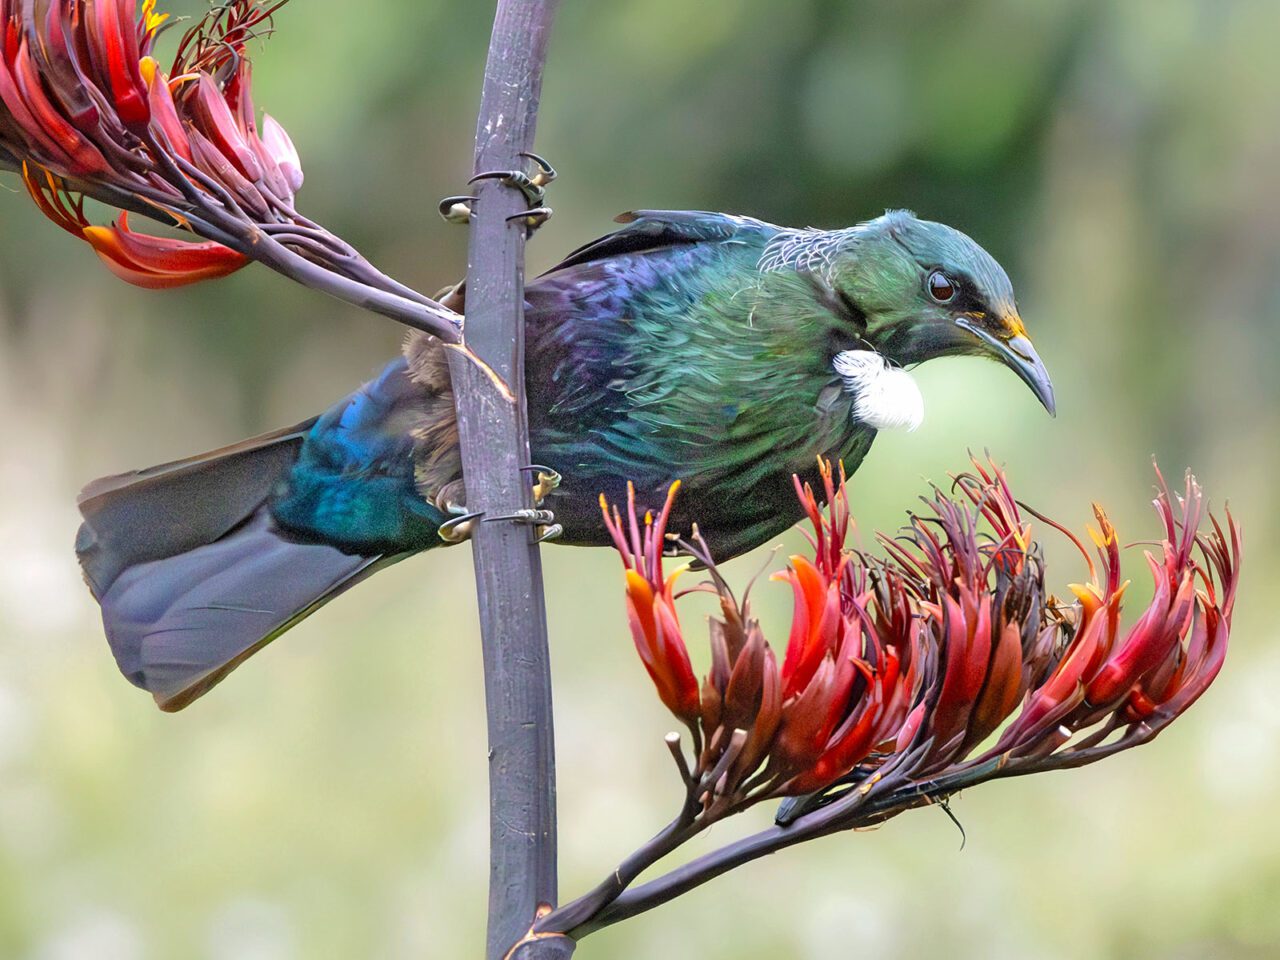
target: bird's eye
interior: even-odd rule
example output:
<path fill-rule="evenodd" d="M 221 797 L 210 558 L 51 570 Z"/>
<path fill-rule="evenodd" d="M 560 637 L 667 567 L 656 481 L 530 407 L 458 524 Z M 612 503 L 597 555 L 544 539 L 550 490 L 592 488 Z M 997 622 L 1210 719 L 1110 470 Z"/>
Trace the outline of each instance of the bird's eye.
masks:
<path fill-rule="evenodd" d="M 958 284 L 941 271 L 933 271 L 927 279 L 927 288 L 930 295 L 936 302 L 945 304 L 950 302 L 956 297 L 958 290 Z"/>

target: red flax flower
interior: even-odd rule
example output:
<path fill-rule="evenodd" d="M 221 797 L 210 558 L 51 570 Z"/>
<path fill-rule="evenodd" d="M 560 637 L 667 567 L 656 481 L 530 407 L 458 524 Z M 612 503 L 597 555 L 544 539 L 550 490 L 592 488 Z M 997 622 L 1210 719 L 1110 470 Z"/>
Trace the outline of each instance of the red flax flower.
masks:
<path fill-rule="evenodd" d="M 151 0 L 55 0 L 0 0 L 0 166 L 18 170 L 40 209 L 62 228 L 88 242 L 113 273 L 131 283 L 150 288 L 174 287 L 226 275 L 254 259 L 304 283 L 457 342 L 460 318 L 431 300 L 380 274 L 341 240 L 299 215 L 293 204 L 304 177 L 298 153 L 284 128 L 267 114 L 259 122 L 252 98 L 251 41 L 268 34 L 283 0 L 226 0 L 217 4 L 182 35 L 167 71 L 157 58 L 157 45 L 169 19 Z M 134 232 L 125 214 L 109 226 L 93 226 L 84 214 L 85 196 L 199 235 L 204 243 Z"/>
<path fill-rule="evenodd" d="M 656 522 L 651 514 L 646 514 L 643 533 L 636 517 L 634 485 L 628 487 L 628 527 L 625 533 L 616 507 L 611 517 L 603 494 L 600 499 L 608 527 L 626 567 L 626 588 L 628 620 L 637 650 L 665 706 L 676 716 L 696 731 L 699 714 L 698 688 L 683 641 L 675 607 L 674 584 L 681 570 L 665 578 L 663 568 L 664 534 L 671 507 L 679 488 L 678 481 L 671 486 L 661 515 Z"/>
<path fill-rule="evenodd" d="M 972 471 L 956 477 L 951 493 L 935 488 L 898 538 L 880 537 L 884 555 L 871 557 L 845 549 L 850 523 L 845 480 L 823 464 L 825 516 L 814 490 L 797 482 L 797 493 L 812 525 L 813 558 L 796 556 L 776 578 L 790 585 L 794 599 L 791 629 L 780 665 L 744 597 L 739 601 L 718 572 L 699 535 L 680 546 L 708 568 L 722 614 L 710 622 L 710 669 L 697 683 L 676 611 L 675 574 L 664 578 L 662 555 L 674 486 L 662 514 L 638 519 L 632 497 L 625 515 L 604 505 L 605 519 L 627 568 L 628 612 L 634 639 L 663 702 L 693 733 L 691 760 L 671 741 L 689 792 L 688 825 L 707 823 L 764 799 L 786 797 L 780 821 L 821 818 L 824 831 L 875 822 L 983 780 L 1087 763 L 1150 739 L 1188 708 L 1211 683 L 1223 663 L 1239 571 L 1240 533 L 1230 515 L 1199 532 L 1205 517 L 1201 489 L 1189 474 L 1182 496 L 1174 496 L 1160 477 L 1155 503 L 1163 538 L 1145 557 L 1156 587 L 1150 604 L 1127 631 L 1120 625 L 1124 592 L 1118 535 L 1097 506 L 1096 561 L 1065 528 L 1018 504 L 1000 468 L 974 460 Z M 1066 606 L 1045 593 L 1043 564 L 1029 517 L 1063 532 L 1086 554 L 1089 582 L 1070 587 L 1076 601 Z"/>
<path fill-rule="evenodd" d="M 302 178 L 297 154 L 283 129 L 268 116 L 260 136 L 250 95 L 251 66 L 244 47 L 280 4 L 265 6 L 245 0 L 221 6 L 188 31 L 167 74 L 151 54 L 168 15 L 155 13 L 155 0 L 146 0 L 139 11 L 135 0 L 0 0 L 3 46 L 0 50 L 0 147 L 22 162 L 25 182 L 40 208 L 64 230 L 83 237 L 118 276 L 144 287 L 170 287 L 224 275 L 248 262 L 246 256 L 217 243 L 192 243 L 134 233 L 123 215 L 111 228 L 90 226 L 79 197 L 65 195 L 64 177 L 141 200 L 182 227 L 187 225 L 180 211 L 194 191 L 231 202 L 260 219 L 289 216 Z"/>
<path fill-rule="evenodd" d="M 1151 739 L 1190 707 L 1215 679 L 1224 661 L 1239 574 L 1241 538 L 1232 517 L 1206 519 L 1201 489 L 1189 474 L 1181 497 L 1171 493 L 1160 474 L 1155 503 L 1162 537 L 1145 555 L 1154 583 L 1153 599 L 1129 629 L 1122 627 L 1121 551 L 1115 529 L 1096 506 L 1095 559 L 1066 528 L 1019 504 L 995 463 L 974 461 L 947 491 L 936 488 L 896 538 L 880 536 L 880 557 L 846 549 L 850 520 L 844 477 L 821 463 L 823 514 L 816 491 L 797 482 L 796 492 L 811 524 L 812 558 L 796 556 L 776 578 L 790 585 L 795 605 L 781 665 L 748 606 L 730 591 L 697 531 L 676 546 L 706 567 L 722 613 L 710 622 L 710 667 L 697 683 L 676 611 L 675 574 L 665 576 L 662 557 L 674 488 L 659 516 L 637 517 L 633 493 L 625 514 L 601 501 L 607 524 L 626 567 L 628 612 L 635 643 L 664 703 L 693 734 L 689 753 L 674 732 L 666 739 L 687 790 L 677 818 L 625 859 L 593 890 L 539 919 L 537 933 L 579 936 L 650 909 L 750 860 L 826 834 L 872 825 L 984 781 L 1089 763 Z M 775 825 L 713 850 L 637 887 L 631 886 L 644 871 L 715 821 L 775 797 L 782 799 Z M 1075 602 L 1064 604 L 1044 592 L 1044 567 L 1031 518 L 1063 533 L 1085 554 L 1088 582 L 1070 586 Z"/>

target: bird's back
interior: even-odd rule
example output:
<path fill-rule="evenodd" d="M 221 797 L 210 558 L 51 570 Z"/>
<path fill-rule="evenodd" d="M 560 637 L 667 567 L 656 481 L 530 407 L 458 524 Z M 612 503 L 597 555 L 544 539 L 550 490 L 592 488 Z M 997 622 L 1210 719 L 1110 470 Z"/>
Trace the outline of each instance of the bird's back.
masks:
<path fill-rule="evenodd" d="M 722 557 L 742 552 L 783 531 L 798 518 L 790 477 L 812 473 L 819 453 L 842 457 L 853 470 L 868 450 L 874 431 L 856 424 L 831 369 L 830 316 L 814 299 L 810 283 L 793 272 L 763 273 L 758 264 L 777 229 L 756 221 L 709 215 L 649 215 L 637 220 L 641 233 L 667 229 L 650 248 L 626 249 L 626 230 L 604 256 L 558 268 L 530 285 L 527 295 L 527 380 L 533 457 L 558 469 L 566 480 L 550 501 L 570 543 L 607 543 L 597 503 L 600 492 L 618 502 L 632 481 L 643 506 L 660 507 L 668 486 L 678 478 L 684 486 L 671 529 L 687 531 L 694 519 Z M 705 218 L 671 233 L 668 216 Z"/>

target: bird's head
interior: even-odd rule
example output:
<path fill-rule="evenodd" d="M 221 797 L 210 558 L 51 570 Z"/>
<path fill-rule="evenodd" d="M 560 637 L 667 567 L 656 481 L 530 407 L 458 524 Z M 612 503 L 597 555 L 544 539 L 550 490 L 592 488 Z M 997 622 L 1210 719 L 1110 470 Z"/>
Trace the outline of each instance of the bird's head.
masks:
<path fill-rule="evenodd" d="M 995 259 L 965 234 L 939 223 L 922 220 L 905 211 L 893 211 L 851 230 L 853 240 L 831 259 L 828 276 L 835 295 L 866 324 L 863 338 L 885 357 L 903 366 L 942 356 L 961 355 L 989 356 L 1012 369 L 1028 386 L 1052 416 L 1055 412 L 1054 390 L 1045 367 L 1031 343 L 1017 309 L 1011 282 Z"/>

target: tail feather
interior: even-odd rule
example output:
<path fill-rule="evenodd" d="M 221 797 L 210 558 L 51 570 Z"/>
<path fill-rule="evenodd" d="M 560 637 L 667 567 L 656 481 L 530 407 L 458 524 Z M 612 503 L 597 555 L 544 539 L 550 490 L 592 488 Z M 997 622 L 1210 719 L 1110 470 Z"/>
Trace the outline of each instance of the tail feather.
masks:
<path fill-rule="evenodd" d="M 340 401 L 319 418 L 199 456 L 97 481 L 83 491 L 79 505 L 84 518 L 76 546 L 86 579 L 99 602 L 108 639 L 120 669 L 131 682 L 151 692 L 163 710 L 179 710 L 202 695 L 254 653 L 334 597 L 388 564 L 441 543 L 436 534 L 444 515 L 419 494 L 415 455 L 421 424 L 452 416 L 452 401 L 410 378 L 403 357 L 393 360 L 377 378 Z"/>
<path fill-rule="evenodd" d="M 89 586 L 99 600 L 121 573 L 132 565 L 175 555 L 218 539 L 250 516 L 266 498 L 277 481 L 296 460 L 306 434 L 316 419 L 194 457 L 94 481 L 83 490 L 77 503 L 84 518 L 75 547 Z"/>
<path fill-rule="evenodd" d="M 263 507 L 246 522 L 222 538 L 176 555 L 133 565 L 121 572 L 99 598 L 108 639 L 121 671 L 134 684 L 152 693 L 162 710 L 178 711 L 208 691 L 249 657 L 332 598 L 404 555 L 388 557 L 352 555 L 327 545 L 293 542 L 281 534 Z"/>
<path fill-rule="evenodd" d="M 266 502 L 274 487 L 293 466 L 314 420 L 195 457 L 96 481 L 83 490 L 79 503 L 84 519 L 75 545 L 86 579 L 101 608 L 107 638 L 120 669 L 132 683 L 152 693 L 162 710 L 177 711 L 204 694 L 246 659 L 335 596 L 406 554 L 355 553 L 290 535 L 275 523 Z"/>

